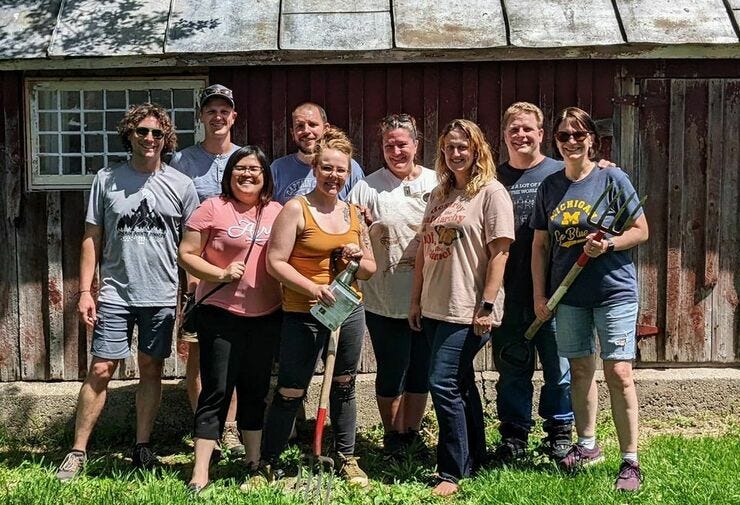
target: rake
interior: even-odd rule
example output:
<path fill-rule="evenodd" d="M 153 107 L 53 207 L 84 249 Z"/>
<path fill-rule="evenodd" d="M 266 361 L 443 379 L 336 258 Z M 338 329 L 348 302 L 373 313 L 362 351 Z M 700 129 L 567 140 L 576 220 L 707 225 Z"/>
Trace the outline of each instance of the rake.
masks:
<path fill-rule="evenodd" d="M 598 229 L 593 241 L 601 241 L 607 233 L 614 237 L 620 235 L 632 225 L 637 214 L 642 207 L 647 197 L 640 199 L 632 210 L 628 212 L 629 204 L 637 198 L 637 194 L 633 192 L 620 204 L 620 200 L 626 192 L 622 188 L 614 194 L 615 184 L 610 182 L 590 210 L 587 216 L 587 222 Z M 501 350 L 501 358 L 513 364 L 522 364 L 528 362 L 531 358 L 530 342 L 546 320 L 535 319 L 524 334 L 525 340 L 511 345 Z M 591 259 L 584 251 L 569 271 L 561 283 L 547 302 L 547 308 L 553 312 L 572 284 Z M 510 357 L 514 347 L 522 347 L 521 355 L 527 358 L 521 362 L 514 362 L 505 356 L 505 351 Z M 609 225 L 605 225 L 605 220 L 608 215 L 614 215 Z M 604 210 L 597 219 L 597 211 L 600 209 Z"/>

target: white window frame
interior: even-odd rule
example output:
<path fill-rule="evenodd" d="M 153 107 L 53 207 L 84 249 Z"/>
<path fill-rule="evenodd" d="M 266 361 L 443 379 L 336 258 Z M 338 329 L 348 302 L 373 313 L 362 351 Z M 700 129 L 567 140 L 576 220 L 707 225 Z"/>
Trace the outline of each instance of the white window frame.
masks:
<path fill-rule="evenodd" d="M 26 120 L 25 125 L 27 163 L 26 164 L 26 187 L 31 191 L 89 189 L 95 174 L 41 174 L 39 137 L 40 133 L 39 111 L 62 112 L 61 104 L 57 103 L 54 109 L 39 109 L 37 91 L 115 91 L 161 89 L 193 89 L 195 105 L 197 98 L 197 94 L 209 84 L 206 76 L 180 78 L 166 77 L 128 78 L 56 79 L 28 78 L 25 83 Z M 105 102 L 102 109 L 103 117 L 102 129 L 92 132 L 103 135 L 103 155 L 108 156 L 107 137 L 111 132 L 106 129 L 105 112 L 109 110 L 120 110 L 119 108 L 107 109 Z M 193 129 L 184 130 L 176 128 L 177 133 L 192 133 L 196 142 L 203 140 L 204 132 L 198 120 L 194 105 L 192 111 L 196 114 Z M 61 151 L 61 126 L 55 131 L 59 136 L 56 150 Z M 178 111 L 185 112 L 186 108 L 175 108 L 175 124 Z M 131 105 L 127 92 L 125 109 Z M 80 113 L 84 115 L 84 104 L 80 102 Z M 81 154 L 84 159 L 84 142 L 81 142 Z M 86 132 L 81 128 L 79 134 L 82 139 Z M 63 158 L 64 154 L 60 152 L 59 156 Z M 109 154 L 119 154 L 115 151 Z M 168 112 L 172 113 L 171 107 Z"/>

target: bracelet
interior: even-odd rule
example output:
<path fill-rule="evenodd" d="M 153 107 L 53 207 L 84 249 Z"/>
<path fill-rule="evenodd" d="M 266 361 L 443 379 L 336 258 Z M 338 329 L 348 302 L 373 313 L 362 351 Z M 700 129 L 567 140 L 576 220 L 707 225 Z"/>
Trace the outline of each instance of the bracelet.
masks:
<path fill-rule="evenodd" d="M 88 292 L 86 293 L 90 293 L 92 291 L 89 289 L 85 290 L 80 290 L 74 294 L 76 295 L 74 296 L 79 296 L 83 293 Z"/>

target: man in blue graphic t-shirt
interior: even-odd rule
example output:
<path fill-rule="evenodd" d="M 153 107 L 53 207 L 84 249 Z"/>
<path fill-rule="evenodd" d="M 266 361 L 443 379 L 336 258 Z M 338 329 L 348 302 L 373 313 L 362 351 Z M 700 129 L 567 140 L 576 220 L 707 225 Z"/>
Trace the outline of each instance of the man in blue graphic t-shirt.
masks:
<path fill-rule="evenodd" d="M 292 112 L 291 133 L 293 140 L 298 148 L 297 152 L 274 160 L 271 166 L 274 183 L 274 199 L 283 205 L 293 197 L 306 194 L 314 189 L 316 182 L 311 165 L 312 153 L 317 141 L 322 137 L 324 132 L 329 125 L 325 110 L 320 106 L 311 102 L 307 102 L 300 105 Z M 364 177 L 362 169 L 356 161 L 351 160 L 351 173 L 339 195 L 340 199 L 345 200 L 354 184 Z"/>

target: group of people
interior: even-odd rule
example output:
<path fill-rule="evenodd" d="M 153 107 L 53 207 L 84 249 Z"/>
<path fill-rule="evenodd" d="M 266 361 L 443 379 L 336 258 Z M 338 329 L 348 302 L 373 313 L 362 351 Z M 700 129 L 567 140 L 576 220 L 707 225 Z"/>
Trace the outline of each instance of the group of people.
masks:
<path fill-rule="evenodd" d="M 594 161 L 601 139 L 589 114 L 571 106 L 560 113 L 553 127 L 553 146 L 563 162 L 544 156 L 543 112 L 533 104 L 518 101 L 505 111 L 502 128 L 509 161 L 497 167 L 482 130 L 473 122 L 457 118 L 441 129 L 433 171 L 416 163 L 420 135 L 413 116 L 394 113 L 380 120 L 379 131 L 385 164 L 366 178 L 353 157 L 353 147 L 345 132 L 330 125 L 322 107 L 307 101 L 292 112 L 291 134 L 299 151 L 269 163 L 259 146 L 234 146 L 229 135 L 236 117 L 233 93 L 221 84 L 204 89 L 199 104 L 206 139 L 163 160 L 176 147 L 175 131 L 164 109 L 148 103 L 130 108 L 118 130 L 131 155 L 128 162 L 99 171 L 91 190 L 81 257 L 79 313 L 93 331 L 92 362 L 79 396 L 73 445 L 56 474 L 68 481 L 84 467 L 88 438 L 104 405 L 107 386 L 120 360 L 128 356 L 133 327 L 137 325 L 140 380 L 136 398 L 137 426 L 132 462 L 147 469 L 157 462 L 149 441 L 160 398 L 162 362 L 169 355 L 175 322 L 178 263 L 187 273 L 186 290 L 196 302 L 196 335 L 184 335 L 188 348 L 187 383 L 194 414 L 195 465 L 188 487 L 194 495 L 208 487 L 211 456 L 222 436 L 243 454 L 252 475 L 244 489 L 281 477 L 279 457 L 286 447 L 318 358 L 325 355 L 330 331 L 309 313 L 315 303 L 331 305 L 335 300 L 328 284 L 352 260 L 359 264 L 352 289 L 362 301 L 341 325 L 330 397 L 330 416 L 340 474 L 354 485 L 367 486 L 368 478 L 355 455 L 356 415 L 355 383 L 366 327 L 370 335 L 377 362 L 376 398 L 384 431 L 384 451 L 392 458 L 419 444 L 420 426 L 430 395 L 439 425 L 436 495 L 451 496 L 487 459 L 482 402 L 475 383 L 473 359 L 490 338 L 499 375 L 496 401 L 501 439 L 492 458 L 507 465 L 525 456 L 532 427 L 533 376 L 537 354 L 545 376 L 538 407 L 546 434 L 542 450 L 569 471 L 604 459 L 594 436 L 597 410 L 594 328 L 597 334 L 623 461 L 615 485 L 618 490 L 637 490 L 642 480 L 637 457 L 637 403 L 631 365 L 636 351 L 637 288 L 629 249 L 648 239 L 647 221 L 638 208 L 623 234 L 598 239 L 589 218 L 600 195 L 608 190 L 621 206 L 637 206 L 629 180 L 619 168 L 601 168 Z M 564 297 L 554 318 L 546 303 L 582 251 L 592 260 Z M 269 408 L 266 404 L 273 362 L 279 362 L 277 383 Z M 535 318 L 546 321 L 530 343 L 523 334 Z M 510 355 L 514 343 L 531 347 L 522 360 Z M 97 305 L 92 293 L 95 268 L 100 264 Z M 578 439 L 571 441 L 574 422 Z"/>

